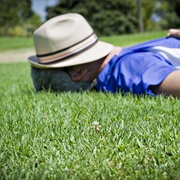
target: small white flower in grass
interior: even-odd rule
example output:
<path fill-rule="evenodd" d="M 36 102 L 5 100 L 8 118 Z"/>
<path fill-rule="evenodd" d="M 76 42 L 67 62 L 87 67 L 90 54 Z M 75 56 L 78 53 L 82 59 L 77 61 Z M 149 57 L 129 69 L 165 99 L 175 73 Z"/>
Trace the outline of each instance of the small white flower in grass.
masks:
<path fill-rule="evenodd" d="M 99 126 L 99 122 L 95 121 L 92 123 L 92 124 L 93 129 L 97 132 L 100 130 L 98 129 L 102 126 Z"/>

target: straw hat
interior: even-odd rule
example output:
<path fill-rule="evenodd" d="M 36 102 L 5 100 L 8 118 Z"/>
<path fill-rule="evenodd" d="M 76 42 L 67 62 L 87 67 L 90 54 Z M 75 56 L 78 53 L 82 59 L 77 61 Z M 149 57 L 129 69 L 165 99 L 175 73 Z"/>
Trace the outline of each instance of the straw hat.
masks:
<path fill-rule="evenodd" d="M 95 61 L 109 54 L 113 47 L 112 45 L 104 42 L 99 41 L 96 35 L 93 30 L 88 23 L 84 18 L 84 17 L 79 14 L 73 13 L 69 13 L 55 17 L 47 21 L 34 32 L 34 42 L 36 53 L 36 55 L 28 58 L 28 59 L 32 66 L 39 68 L 55 68 L 71 66 L 90 62 Z"/>

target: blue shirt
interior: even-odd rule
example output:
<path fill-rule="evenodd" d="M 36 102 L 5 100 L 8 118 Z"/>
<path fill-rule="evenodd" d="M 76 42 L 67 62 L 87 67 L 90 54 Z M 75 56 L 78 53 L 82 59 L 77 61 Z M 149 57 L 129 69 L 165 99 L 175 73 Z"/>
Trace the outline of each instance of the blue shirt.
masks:
<path fill-rule="evenodd" d="M 131 92 L 137 94 L 146 94 L 155 95 L 149 88 L 150 85 L 157 85 L 161 83 L 170 73 L 178 69 L 171 61 L 172 57 L 171 54 L 161 52 L 161 47 L 169 50 L 173 53 L 173 49 L 180 50 L 180 39 L 172 38 L 161 38 L 154 40 L 150 41 L 133 46 L 125 48 L 123 48 L 119 54 L 114 56 L 99 74 L 97 80 L 97 91 L 101 91 L 110 92 L 114 93 L 118 91 Z M 179 59 L 179 66 L 180 64 L 180 56 L 176 57 L 177 63 Z"/>

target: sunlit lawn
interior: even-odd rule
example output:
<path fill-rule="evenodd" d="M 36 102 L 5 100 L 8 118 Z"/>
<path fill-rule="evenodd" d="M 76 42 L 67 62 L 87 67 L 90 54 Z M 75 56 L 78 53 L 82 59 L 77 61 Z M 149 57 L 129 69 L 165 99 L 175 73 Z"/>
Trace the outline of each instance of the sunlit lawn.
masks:
<path fill-rule="evenodd" d="M 178 180 L 180 176 L 180 125 L 179 121 L 180 113 L 180 103 L 178 99 L 168 98 L 161 96 L 154 97 L 146 96 L 134 96 L 130 94 L 111 94 L 91 92 L 77 93 L 55 93 L 47 92 L 35 93 L 30 76 L 29 64 L 26 62 L 22 63 L 18 63 L 0 64 L 0 152 L 0 179 L 134 179 L 176 179 Z M 134 44 L 142 40 L 141 37 L 153 39 L 148 35 L 136 35 L 133 42 L 133 35 L 128 36 L 123 36 L 104 38 L 106 41 L 117 43 L 123 41 L 130 44 Z M 99 124 L 95 128 L 94 122 Z M 12 48 L 7 45 L 6 49 Z"/>
<path fill-rule="evenodd" d="M 122 47 L 127 46 L 142 42 L 147 40 L 151 40 L 152 39 L 166 36 L 167 32 L 168 31 L 159 31 L 155 32 L 151 32 L 141 33 L 126 35 L 122 34 L 124 35 L 115 36 L 101 37 L 99 39 L 113 44 L 115 45 L 124 46 Z M 17 37 L 0 37 L 0 51 L 11 50 L 23 48 L 33 48 L 33 38 Z"/>
<path fill-rule="evenodd" d="M 0 52 L 1 52 L 9 50 L 19 49 L 24 48 L 22 49 L 27 48 L 33 48 L 33 40 L 32 38 L 18 37 L 0 37 Z"/>

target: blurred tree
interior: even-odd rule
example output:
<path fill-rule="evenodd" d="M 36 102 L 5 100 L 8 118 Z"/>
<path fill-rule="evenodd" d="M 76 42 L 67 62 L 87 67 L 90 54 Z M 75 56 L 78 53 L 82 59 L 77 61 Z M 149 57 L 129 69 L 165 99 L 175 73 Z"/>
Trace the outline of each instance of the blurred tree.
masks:
<path fill-rule="evenodd" d="M 141 32 L 144 28 L 145 31 L 167 29 L 171 27 L 180 27 L 180 0 L 150 0 L 152 1 L 144 0 L 90 0 L 92 1 L 86 0 L 60 0 L 58 5 L 54 7 L 49 7 L 45 10 L 47 10 L 47 20 L 55 16 L 66 13 L 73 12 L 79 13 L 83 15 L 88 21 L 96 32 L 97 34 L 106 35 L 127 33 L 131 33 L 138 32 L 139 28 L 139 23 L 141 23 Z M 141 7 L 142 8 L 138 9 L 138 3 L 140 3 Z M 138 17 L 141 18 L 141 21 L 138 21 Z M 141 11 L 140 17 L 138 15 Z"/>
<path fill-rule="evenodd" d="M 125 33 L 133 33 L 139 31 L 139 22 L 141 25 L 141 32 L 143 28 L 145 31 L 167 29 L 173 27 L 180 27 L 180 0 L 152 0 L 150 1 L 144 0 L 83 0 L 59 0 L 59 4 L 54 7 L 46 7 L 47 15 L 47 20 L 53 17 L 61 14 L 73 12 L 82 14 L 86 18 L 93 28 L 97 34 L 104 35 L 117 35 Z M 18 34 L 18 35 L 22 34 L 31 35 L 34 30 L 41 24 L 41 20 L 39 16 L 34 13 L 31 8 L 32 0 L 20 0 L 16 1 L 8 0 L 0 0 L 0 35 L 8 35 L 9 33 L 12 35 Z M 138 19 L 138 12 L 141 12 L 141 22 Z M 142 3 L 140 5 L 138 7 L 138 2 Z"/>
<path fill-rule="evenodd" d="M 144 27 L 142 17 L 142 13 L 141 8 L 142 10 L 142 5 L 141 0 L 137 0 L 138 8 L 138 19 L 139 31 L 142 32 L 144 31 Z"/>
<path fill-rule="evenodd" d="M 82 14 L 88 21 L 96 32 L 98 34 L 104 35 L 108 35 L 124 33 L 133 33 L 138 31 L 138 22 L 136 16 L 134 15 L 135 11 L 134 11 L 136 4 L 137 3 L 132 3 L 131 4 L 132 0 L 102 0 L 104 1 L 98 0 L 90 0 L 92 1 L 86 0 L 60 0 L 59 4 L 57 6 L 53 7 L 48 7 L 47 10 L 48 16 L 47 14 L 47 19 L 49 19 L 55 16 L 66 13 L 70 12 L 74 12 Z"/>
<path fill-rule="evenodd" d="M 90 0 L 60 0 L 59 4 L 54 7 L 49 7 L 45 10 L 47 10 L 47 19 L 51 18 L 58 15 L 70 12 L 74 12 L 82 14 L 88 21 L 96 32 L 98 34 L 107 35 L 139 32 L 138 19 L 138 1 L 136 0 L 94 0 L 88 1 Z M 153 0 L 149 1 L 145 0 L 141 0 L 141 19 L 142 19 L 141 23 L 144 24 L 144 28 L 149 30 L 149 26 L 154 8 L 156 4 L 157 0 Z"/>
<path fill-rule="evenodd" d="M 37 24 L 39 25 L 41 21 L 40 22 L 40 17 L 37 16 L 35 17 L 34 13 L 31 8 L 31 0 L 20 0 L 16 1 L 8 0 L 0 0 L 0 35 L 12 35 L 19 34 L 17 35 L 23 34 L 21 35 L 28 34 L 30 30 L 25 28 L 29 27 L 28 22 L 31 23 L 31 18 L 36 18 L 36 23 L 34 26 L 36 25 L 36 27 L 32 28 L 31 26 L 31 31 L 33 31 L 37 26 Z M 23 30 L 28 32 L 26 33 L 15 33 L 13 32 L 17 32 L 19 28 L 20 30 L 19 31 L 23 32 L 22 28 Z M 38 23 L 37 22 L 38 20 Z"/>
<path fill-rule="evenodd" d="M 180 27 L 180 0 L 163 0 L 159 0 L 158 3 L 158 5 L 155 11 L 155 13 L 159 19 L 158 23 L 161 28 L 163 29 L 176 28 Z"/>

